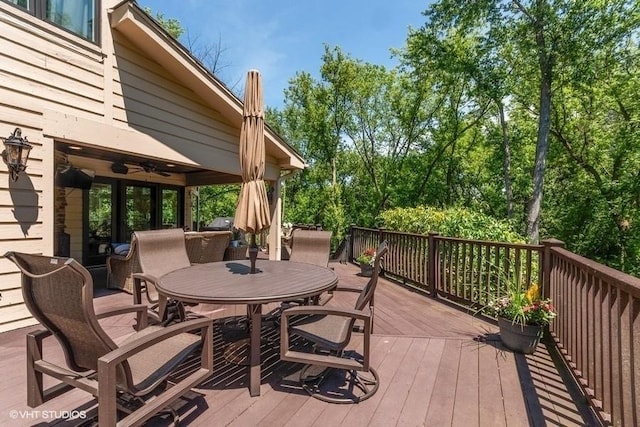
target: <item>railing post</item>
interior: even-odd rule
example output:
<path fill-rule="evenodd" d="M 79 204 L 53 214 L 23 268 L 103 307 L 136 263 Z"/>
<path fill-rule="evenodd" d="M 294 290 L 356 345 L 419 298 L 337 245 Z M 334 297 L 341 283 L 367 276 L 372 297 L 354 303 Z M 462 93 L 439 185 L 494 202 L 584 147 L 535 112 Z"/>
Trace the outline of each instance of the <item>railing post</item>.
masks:
<path fill-rule="evenodd" d="M 383 228 L 378 228 L 378 242 L 377 246 L 378 246 L 384 241 L 384 237 L 385 229 Z M 385 267 L 384 260 L 382 260 L 382 261 L 379 274 L 383 277 L 385 277 Z"/>
<path fill-rule="evenodd" d="M 552 266 L 551 259 L 551 249 L 555 247 L 564 247 L 564 242 L 553 238 L 551 239 L 546 239 L 541 242 L 544 247 L 543 250 L 542 275 L 542 298 L 546 299 L 550 298 L 550 278 Z"/>
<path fill-rule="evenodd" d="M 353 255 L 354 235 L 354 227 L 357 226 L 353 223 L 351 223 L 349 229 L 349 234 L 350 238 L 349 238 L 347 250 L 348 251 L 347 256 L 348 263 L 353 261 Z"/>
<path fill-rule="evenodd" d="M 437 271 L 439 263 L 439 259 L 438 241 L 435 237 L 440 234 L 436 232 L 428 232 L 428 250 L 427 263 L 428 281 L 427 288 L 430 289 L 431 295 L 432 297 L 437 298 L 437 288 L 438 290 L 437 281 L 438 276 Z"/>

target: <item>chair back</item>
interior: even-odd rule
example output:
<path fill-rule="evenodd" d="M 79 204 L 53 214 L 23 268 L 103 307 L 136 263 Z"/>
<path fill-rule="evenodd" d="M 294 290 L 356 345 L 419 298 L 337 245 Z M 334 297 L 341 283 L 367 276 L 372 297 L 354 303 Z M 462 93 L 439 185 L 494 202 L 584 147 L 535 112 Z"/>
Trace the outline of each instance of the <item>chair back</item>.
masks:
<path fill-rule="evenodd" d="M 138 259 L 142 273 L 159 278 L 168 273 L 191 265 L 186 248 L 184 232 L 180 227 L 173 229 L 165 229 L 157 230 L 137 231 L 133 233 L 133 239 L 137 240 L 138 254 Z M 157 292 L 154 286 L 147 282 L 147 296 L 154 301 L 157 297 Z"/>
<path fill-rule="evenodd" d="M 25 304 L 34 317 L 57 338 L 63 348 L 68 366 L 75 371 L 97 370 L 97 362 L 99 358 L 117 347 L 97 322 L 93 304 L 93 282 L 90 273 L 74 259 L 27 254 L 15 252 L 8 252 L 4 256 L 15 263 L 22 273 L 22 291 Z"/>
<path fill-rule="evenodd" d="M 232 235 L 232 231 L 202 231 L 200 232 L 185 232 L 185 239 L 186 249 L 190 262 L 194 264 L 216 262 L 222 261 L 224 258 L 225 251 L 229 245 Z"/>
<path fill-rule="evenodd" d="M 332 232 L 328 231 L 313 230 L 295 229 L 292 233 L 291 254 L 289 258 L 290 261 L 306 263 L 318 265 L 327 268 L 330 255 L 330 247 Z"/>
<path fill-rule="evenodd" d="M 355 309 L 358 310 L 363 310 L 372 300 L 378 280 L 381 259 L 384 257 L 388 250 L 388 242 L 385 240 L 378 246 L 374 260 L 374 263 L 372 276 L 361 292 L 356 302 Z"/>

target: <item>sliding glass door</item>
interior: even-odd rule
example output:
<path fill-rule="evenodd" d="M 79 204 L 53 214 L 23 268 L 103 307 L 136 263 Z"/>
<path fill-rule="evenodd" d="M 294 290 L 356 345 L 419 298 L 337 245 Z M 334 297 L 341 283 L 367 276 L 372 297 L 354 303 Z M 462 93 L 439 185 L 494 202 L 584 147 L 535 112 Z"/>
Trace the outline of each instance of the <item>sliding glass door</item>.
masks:
<path fill-rule="evenodd" d="M 86 190 L 85 214 L 86 220 L 84 221 L 86 238 L 84 239 L 83 262 L 86 265 L 91 265 L 104 264 L 106 259 L 110 251 L 110 244 L 113 240 L 113 236 L 114 226 L 116 222 L 115 211 L 116 199 L 113 185 L 109 183 L 94 182 L 89 190 Z"/>
<path fill-rule="evenodd" d="M 154 187 L 143 185 L 126 185 L 124 189 L 124 203 L 123 226 L 124 233 L 121 237 L 121 241 L 128 241 L 133 231 L 141 231 L 153 229 L 156 222 L 154 212 Z"/>
<path fill-rule="evenodd" d="M 182 226 L 181 215 L 182 212 L 181 207 L 181 192 L 177 189 L 162 188 L 162 201 L 161 218 L 162 228 L 176 228 Z"/>
<path fill-rule="evenodd" d="M 118 180 L 103 178 L 96 178 L 91 188 L 84 191 L 83 216 L 84 229 L 83 248 L 83 264 L 87 266 L 104 264 L 111 251 L 113 243 L 122 243 L 129 242 L 134 231 L 182 227 L 184 222 L 183 214 L 184 210 L 184 192 L 182 188 L 157 184 Z"/>

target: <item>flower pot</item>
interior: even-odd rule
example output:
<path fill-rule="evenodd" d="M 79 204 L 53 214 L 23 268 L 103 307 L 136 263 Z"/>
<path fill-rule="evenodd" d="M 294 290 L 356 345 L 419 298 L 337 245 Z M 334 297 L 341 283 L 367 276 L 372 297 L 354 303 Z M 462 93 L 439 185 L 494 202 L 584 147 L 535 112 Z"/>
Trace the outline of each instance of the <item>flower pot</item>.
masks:
<path fill-rule="evenodd" d="M 366 277 L 372 277 L 373 273 L 373 266 L 367 263 L 360 263 L 361 272 L 361 276 Z"/>
<path fill-rule="evenodd" d="M 511 320 L 505 318 L 499 317 L 498 322 L 501 340 L 506 347 L 515 352 L 526 354 L 533 354 L 543 334 L 543 326 L 537 325 L 525 325 L 513 324 Z"/>

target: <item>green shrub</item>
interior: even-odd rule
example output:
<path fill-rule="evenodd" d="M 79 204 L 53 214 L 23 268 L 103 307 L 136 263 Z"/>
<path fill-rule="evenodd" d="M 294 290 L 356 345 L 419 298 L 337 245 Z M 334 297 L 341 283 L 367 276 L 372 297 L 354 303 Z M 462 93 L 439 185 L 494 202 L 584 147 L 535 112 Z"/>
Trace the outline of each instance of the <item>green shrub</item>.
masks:
<path fill-rule="evenodd" d="M 478 212 L 473 212 L 463 208 L 449 208 L 442 210 L 425 206 L 419 206 L 415 208 L 396 208 L 382 212 L 380 216 L 384 228 L 395 231 L 425 234 L 429 232 L 438 232 L 441 236 L 480 240 L 517 243 L 524 243 L 526 239 L 514 231 L 508 221 L 496 219 Z"/>

